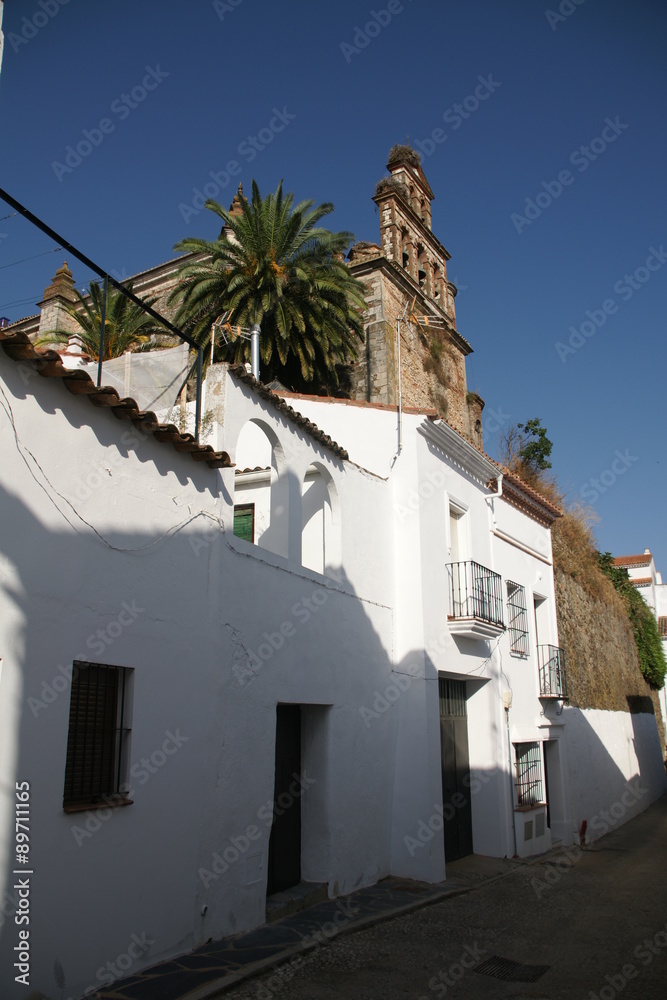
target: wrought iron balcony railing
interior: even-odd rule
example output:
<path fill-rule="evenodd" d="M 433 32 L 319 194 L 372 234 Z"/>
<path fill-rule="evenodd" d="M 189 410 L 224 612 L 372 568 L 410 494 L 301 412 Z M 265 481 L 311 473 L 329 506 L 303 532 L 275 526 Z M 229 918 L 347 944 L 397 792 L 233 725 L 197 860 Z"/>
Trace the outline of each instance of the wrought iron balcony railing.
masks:
<path fill-rule="evenodd" d="M 473 561 L 448 563 L 450 620 L 465 619 L 476 619 L 490 624 L 500 629 L 504 629 L 502 591 L 502 580 L 500 575 Z"/>
<path fill-rule="evenodd" d="M 567 699 L 567 688 L 564 649 L 551 645 L 538 645 L 538 660 L 541 697 Z"/>

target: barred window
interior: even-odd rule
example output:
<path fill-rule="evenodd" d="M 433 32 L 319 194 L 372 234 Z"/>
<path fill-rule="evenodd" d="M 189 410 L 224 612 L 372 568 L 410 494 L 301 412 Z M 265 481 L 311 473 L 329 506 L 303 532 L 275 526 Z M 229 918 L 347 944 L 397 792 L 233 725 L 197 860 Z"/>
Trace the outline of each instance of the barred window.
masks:
<path fill-rule="evenodd" d="M 514 744 L 516 764 L 517 803 L 520 806 L 534 805 L 543 802 L 541 748 L 539 742 Z"/>
<path fill-rule="evenodd" d="M 122 790 L 126 775 L 128 737 L 130 732 L 128 725 L 128 678 L 131 671 L 125 668 L 75 661 L 73 667 L 63 806 L 67 810 L 113 802 L 114 798 L 124 798 Z"/>
<path fill-rule="evenodd" d="M 662 638 L 667 638 L 667 616 L 660 616 L 658 620 L 659 633 Z"/>
<path fill-rule="evenodd" d="M 525 589 L 520 585 L 512 581 L 508 580 L 506 584 L 507 588 L 508 622 L 508 628 L 511 651 L 522 655 L 527 656 L 529 651 L 528 642 L 528 620 Z"/>
<path fill-rule="evenodd" d="M 467 714 L 466 703 L 466 682 L 443 678 L 439 678 L 439 687 L 440 711 L 441 717 L 465 717 Z"/>

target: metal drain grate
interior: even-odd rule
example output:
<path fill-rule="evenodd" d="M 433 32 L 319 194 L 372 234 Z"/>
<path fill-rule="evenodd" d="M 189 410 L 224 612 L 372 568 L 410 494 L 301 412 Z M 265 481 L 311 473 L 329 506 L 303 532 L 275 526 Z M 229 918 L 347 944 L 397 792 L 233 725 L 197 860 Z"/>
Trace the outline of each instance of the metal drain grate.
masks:
<path fill-rule="evenodd" d="M 474 969 L 476 973 L 509 982 L 535 982 L 539 979 L 551 968 L 547 965 L 528 965 L 520 963 L 498 956 L 492 956 L 482 962 Z"/>

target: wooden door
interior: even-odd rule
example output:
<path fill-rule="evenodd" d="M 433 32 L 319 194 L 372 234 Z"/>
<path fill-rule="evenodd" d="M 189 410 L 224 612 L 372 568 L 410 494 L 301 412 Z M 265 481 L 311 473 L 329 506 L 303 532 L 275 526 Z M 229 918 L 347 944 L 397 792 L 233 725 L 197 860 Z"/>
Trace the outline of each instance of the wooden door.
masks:
<path fill-rule="evenodd" d="M 470 797 L 469 756 L 465 682 L 441 678 L 439 681 L 442 781 L 445 850 L 445 860 L 450 862 L 473 852 L 472 823 Z"/>
<path fill-rule="evenodd" d="M 301 879 L 301 787 L 298 780 L 301 773 L 301 710 L 299 705 L 278 705 L 276 723 L 274 813 L 269 845 L 267 894 L 271 895 L 298 884 Z"/>

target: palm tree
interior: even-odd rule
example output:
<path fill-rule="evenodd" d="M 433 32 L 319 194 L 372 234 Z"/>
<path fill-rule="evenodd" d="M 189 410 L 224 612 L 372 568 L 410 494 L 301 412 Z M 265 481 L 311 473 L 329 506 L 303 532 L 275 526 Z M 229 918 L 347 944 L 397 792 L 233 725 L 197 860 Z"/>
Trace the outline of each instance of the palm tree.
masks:
<path fill-rule="evenodd" d="M 108 288 L 105 321 L 104 361 L 114 358 L 147 343 L 151 334 L 165 331 L 149 314 L 119 291 L 113 288 Z M 79 328 L 78 335 L 82 340 L 86 353 L 95 361 L 99 361 L 103 289 L 97 281 L 91 281 L 88 294 L 83 294 L 74 288 L 77 301 L 66 307 L 69 314 L 76 322 Z M 67 342 L 72 334 L 65 331 L 55 330 L 44 334 L 36 340 L 36 346 L 42 346 Z M 152 306 L 156 300 L 152 299 L 145 304 Z"/>
<path fill-rule="evenodd" d="M 240 196 L 237 210 L 227 211 L 218 203 L 209 199 L 205 206 L 223 220 L 224 226 L 217 241 L 186 237 L 174 249 L 203 256 L 183 263 L 178 284 L 168 301 L 180 303 L 174 321 L 188 329 L 201 345 L 210 342 L 212 325 L 221 317 L 246 329 L 257 323 L 261 328 L 260 351 L 263 381 L 276 377 L 292 388 L 323 388 L 339 385 L 337 366 L 356 359 L 359 340 L 363 339 L 363 314 L 366 308 L 363 283 L 354 278 L 342 258 L 353 237 L 349 232 L 334 233 L 316 224 L 334 208 L 327 202 L 314 209 L 312 200 L 293 205 L 293 195 L 282 191 L 282 183 L 264 199 L 253 180 L 251 202 Z M 249 360 L 249 343 L 240 339 L 218 348 L 218 357 L 237 362 Z"/>

